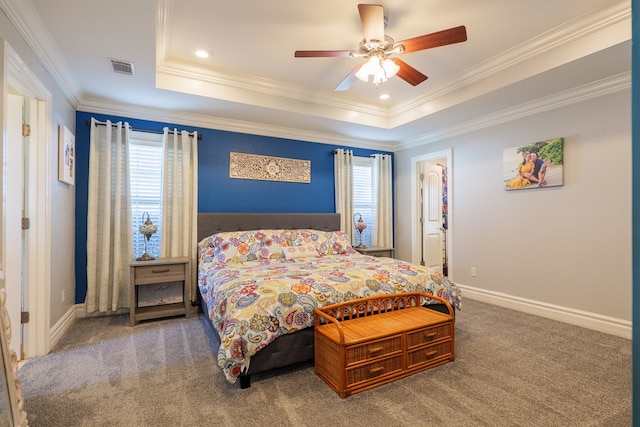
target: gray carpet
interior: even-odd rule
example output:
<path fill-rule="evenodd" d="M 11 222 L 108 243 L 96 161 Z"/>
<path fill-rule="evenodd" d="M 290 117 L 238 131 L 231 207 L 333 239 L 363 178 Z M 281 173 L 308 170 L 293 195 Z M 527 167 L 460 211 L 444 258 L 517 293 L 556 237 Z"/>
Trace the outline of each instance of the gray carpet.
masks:
<path fill-rule="evenodd" d="M 19 372 L 26 399 L 25 405 L 31 426 L 263 426 L 347 426 L 631 426 L 631 342 L 624 339 L 466 299 L 456 321 L 456 361 L 342 400 L 314 374 L 312 363 L 252 377 L 252 387 L 244 390 L 228 383 L 215 363 L 210 327 L 202 316 L 190 319 L 178 318 L 147 322 L 129 328 L 127 316 L 79 320 L 49 356 L 27 360 Z"/>

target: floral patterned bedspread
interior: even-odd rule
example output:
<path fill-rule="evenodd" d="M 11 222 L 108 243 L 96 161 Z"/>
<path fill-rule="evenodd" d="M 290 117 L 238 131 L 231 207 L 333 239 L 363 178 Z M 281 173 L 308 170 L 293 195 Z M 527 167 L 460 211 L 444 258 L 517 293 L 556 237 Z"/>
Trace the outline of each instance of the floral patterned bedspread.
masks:
<path fill-rule="evenodd" d="M 266 259 L 233 263 L 216 261 L 213 257 L 201 256 L 198 274 L 198 283 L 201 294 L 209 308 L 209 317 L 221 338 L 217 360 L 228 381 L 234 383 L 239 375 L 249 369 L 250 357 L 273 341 L 279 336 L 312 326 L 314 322 L 313 313 L 315 308 L 343 301 L 380 294 L 389 294 L 403 292 L 425 292 L 439 296 L 447 300 L 457 309 L 461 309 L 461 295 L 457 286 L 438 273 L 431 272 L 428 268 L 389 258 L 379 258 L 352 253 L 290 259 Z"/>

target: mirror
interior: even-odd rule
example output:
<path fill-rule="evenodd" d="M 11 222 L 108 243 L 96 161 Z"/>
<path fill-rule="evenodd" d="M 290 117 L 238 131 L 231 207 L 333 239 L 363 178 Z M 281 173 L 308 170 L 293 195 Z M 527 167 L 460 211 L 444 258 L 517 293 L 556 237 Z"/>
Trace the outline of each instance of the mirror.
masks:
<path fill-rule="evenodd" d="M 27 414 L 24 408 L 24 400 L 21 386 L 17 378 L 18 364 L 17 356 L 14 350 L 9 350 L 9 343 L 11 339 L 11 326 L 8 313 L 5 306 L 7 296 L 4 287 L 4 274 L 0 273 L 0 303 L 0 351 L 2 358 L 0 365 L 0 379 L 2 396 L 0 398 L 0 426 L 28 426 Z"/>

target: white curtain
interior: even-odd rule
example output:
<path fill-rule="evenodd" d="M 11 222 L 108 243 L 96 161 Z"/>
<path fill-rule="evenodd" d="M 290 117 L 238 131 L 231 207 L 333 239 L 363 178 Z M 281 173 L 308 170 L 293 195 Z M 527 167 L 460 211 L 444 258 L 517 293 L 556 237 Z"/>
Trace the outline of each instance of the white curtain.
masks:
<path fill-rule="evenodd" d="M 336 149 L 334 152 L 334 169 L 335 191 L 335 198 L 336 212 L 341 214 L 341 230 L 345 231 L 354 245 L 353 220 L 353 150 Z"/>
<path fill-rule="evenodd" d="M 188 257 L 191 261 L 191 284 L 190 295 L 191 301 L 196 301 L 197 293 L 196 273 L 197 253 L 197 197 L 198 189 L 197 146 L 198 136 L 196 131 L 190 134 L 186 131 L 164 129 L 163 140 L 163 199 L 161 229 L 160 257 Z"/>
<path fill-rule="evenodd" d="M 106 121 L 102 124 L 91 118 L 89 173 L 87 233 L 87 275 L 88 283 L 85 303 L 87 313 L 98 311 L 103 313 L 129 307 L 129 262 L 133 256 L 130 183 L 129 172 L 129 140 L 130 128 L 128 123 Z"/>
<path fill-rule="evenodd" d="M 392 171 L 391 156 L 382 154 L 373 154 L 373 166 L 372 170 L 376 211 L 375 216 L 374 234 L 372 237 L 372 245 L 379 247 L 393 247 L 392 187 Z"/>

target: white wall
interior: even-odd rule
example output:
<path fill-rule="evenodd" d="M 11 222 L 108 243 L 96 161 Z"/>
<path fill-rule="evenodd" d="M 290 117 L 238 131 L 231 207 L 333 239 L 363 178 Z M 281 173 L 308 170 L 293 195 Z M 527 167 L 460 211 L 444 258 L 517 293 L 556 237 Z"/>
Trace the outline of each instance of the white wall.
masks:
<path fill-rule="evenodd" d="M 399 258 L 411 260 L 411 157 L 451 148 L 453 152 L 452 222 L 453 226 L 452 279 L 467 289 L 466 296 L 617 334 L 630 337 L 631 307 L 631 133 L 630 90 L 618 92 L 441 141 L 396 152 L 396 253 Z M 560 187 L 507 192 L 503 189 L 502 162 L 504 149 L 556 137 L 564 137 L 564 186 Z M 477 277 L 470 277 L 471 266 L 477 267 Z"/>

